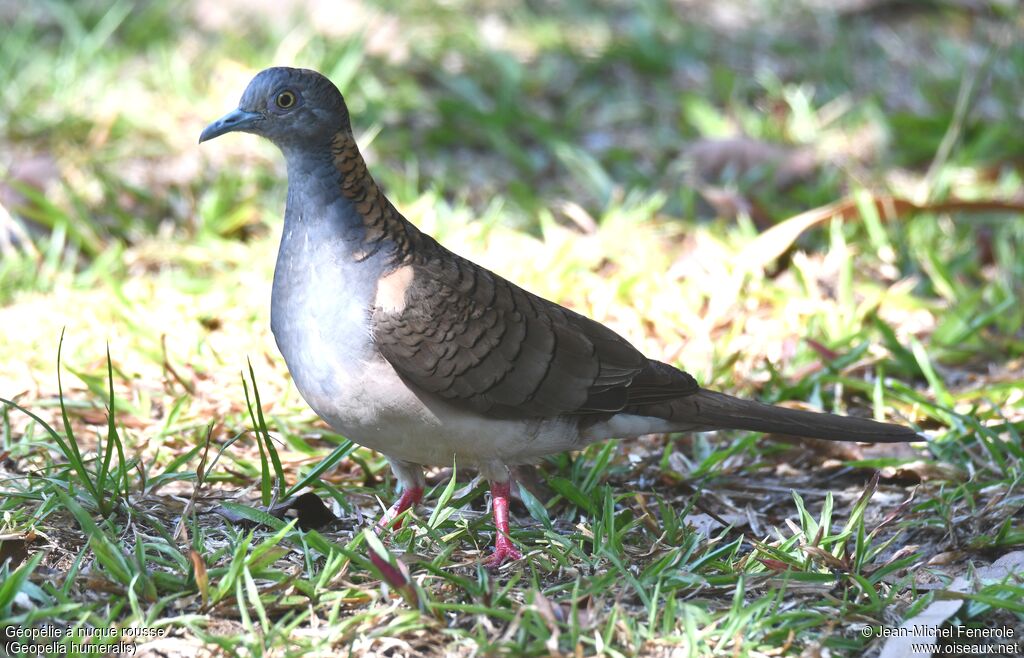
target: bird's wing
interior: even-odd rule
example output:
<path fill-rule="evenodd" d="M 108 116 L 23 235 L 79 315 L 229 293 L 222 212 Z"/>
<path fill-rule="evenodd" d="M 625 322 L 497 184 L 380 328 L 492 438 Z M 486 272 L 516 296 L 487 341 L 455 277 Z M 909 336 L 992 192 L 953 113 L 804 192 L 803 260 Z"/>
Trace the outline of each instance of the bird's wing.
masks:
<path fill-rule="evenodd" d="M 424 237 L 415 257 L 381 278 L 371 316 L 374 340 L 383 357 L 412 385 L 489 417 L 522 418 L 615 413 L 634 405 L 642 405 L 695 393 L 700 388 L 689 374 L 646 358 L 625 339 L 603 325 L 528 292 Z"/>

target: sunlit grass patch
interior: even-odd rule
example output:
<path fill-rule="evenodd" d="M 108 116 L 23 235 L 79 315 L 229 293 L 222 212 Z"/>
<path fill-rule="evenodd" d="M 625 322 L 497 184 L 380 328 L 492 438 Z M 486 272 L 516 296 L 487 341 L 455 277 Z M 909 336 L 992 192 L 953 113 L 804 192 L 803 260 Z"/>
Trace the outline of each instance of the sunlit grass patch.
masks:
<path fill-rule="evenodd" d="M 0 626 L 160 630 L 167 654 L 210 648 L 232 655 L 818 655 L 863 655 L 885 643 L 863 626 L 891 628 L 951 596 L 964 600 L 948 624 L 1024 629 L 1020 574 L 996 578 L 984 568 L 1002 557 L 1011 564 L 1024 543 L 1020 491 L 1024 413 L 1024 280 L 1020 116 L 1024 63 L 1018 16 L 999 2 L 974 12 L 951 6 L 902 14 L 811 12 L 800 4 L 746 3 L 743 9 L 653 1 L 535 9 L 527 5 L 323 3 L 41 4 L 14 11 L 0 51 L 0 394 L 39 418 L 5 403 L 0 422 Z M 194 144 L 203 125 L 233 105 L 252 72 L 272 63 L 318 67 L 342 87 L 373 172 L 406 216 L 451 248 L 528 288 L 610 325 L 651 356 L 682 366 L 706 385 L 772 402 L 896 420 L 921 428 L 930 443 L 899 448 L 787 442 L 740 432 L 609 442 L 520 470 L 512 538 L 526 558 L 494 574 L 479 566 L 493 538 L 485 484 L 461 467 L 430 469 L 427 500 L 376 546 L 363 533 L 396 493 L 386 460 L 329 431 L 298 398 L 268 330 L 269 290 L 285 190 L 282 160 L 270 145 L 240 138 L 200 151 Z M 315 494 L 338 520 L 313 531 L 274 515 L 274 505 L 304 491 Z"/>

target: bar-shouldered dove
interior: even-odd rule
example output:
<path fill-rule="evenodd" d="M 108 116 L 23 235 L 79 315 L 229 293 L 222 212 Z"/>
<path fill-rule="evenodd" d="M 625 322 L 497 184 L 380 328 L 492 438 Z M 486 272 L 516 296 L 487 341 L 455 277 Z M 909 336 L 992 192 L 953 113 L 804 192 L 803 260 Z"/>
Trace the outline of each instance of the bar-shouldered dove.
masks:
<path fill-rule="evenodd" d="M 621 336 L 597 322 L 529 292 L 445 248 L 405 219 L 386 197 L 369 172 L 354 139 L 347 107 L 340 92 L 327 78 L 312 70 L 273 67 L 257 74 L 243 94 L 238 107 L 203 130 L 200 143 L 235 130 L 260 135 L 277 144 L 287 160 L 288 188 L 284 227 L 273 282 L 271 317 L 272 330 L 298 391 L 321 418 L 346 437 L 387 456 L 403 492 L 381 521 L 382 527 L 420 500 L 424 485 L 422 466 L 459 464 L 476 468 L 490 481 L 497 542 L 487 564 L 495 566 L 521 556 L 508 535 L 509 466 L 532 462 L 552 453 L 578 449 L 596 441 L 655 433 L 725 429 L 748 430 L 841 441 L 898 442 L 922 440 L 911 428 L 871 420 L 769 406 L 701 388 L 690 374 L 645 356 Z"/>

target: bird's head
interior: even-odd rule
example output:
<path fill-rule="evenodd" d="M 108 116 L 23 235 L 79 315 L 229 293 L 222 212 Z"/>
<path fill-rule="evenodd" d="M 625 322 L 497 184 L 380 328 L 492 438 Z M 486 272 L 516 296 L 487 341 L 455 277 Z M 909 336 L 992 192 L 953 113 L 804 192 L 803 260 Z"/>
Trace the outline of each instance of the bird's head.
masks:
<path fill-rule="evenodd" d="M 341 94 L 332 82 L 318 72 L 306 69 L 276 67 L 263 70 L 252 79 L 242 96 L 237 108 L 207 126 L 200 135 L 200 143 L 230 132 L 241 131 L 266 137 L 283 150 L 324 144 L 324 138 L 344 129 L 350 130 L 348 111 Z"/>

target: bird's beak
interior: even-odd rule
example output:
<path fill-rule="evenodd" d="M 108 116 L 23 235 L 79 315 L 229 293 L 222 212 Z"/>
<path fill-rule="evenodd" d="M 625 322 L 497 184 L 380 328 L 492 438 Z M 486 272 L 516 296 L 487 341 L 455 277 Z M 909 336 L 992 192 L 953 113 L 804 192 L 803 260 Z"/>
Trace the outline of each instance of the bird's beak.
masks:
<path fill-rule="evenodd" d="M 255 123 L 263 118 L 260 113 L 246 111 L 239 108 L 230 112 L 206 127 L 202 132 L 199 138 L 199 143 L 209 140 L 229 132 L 243 130 L 249 128 Z"/>

